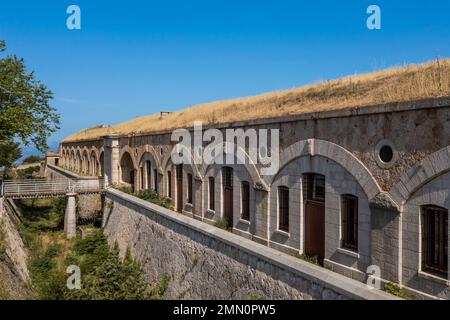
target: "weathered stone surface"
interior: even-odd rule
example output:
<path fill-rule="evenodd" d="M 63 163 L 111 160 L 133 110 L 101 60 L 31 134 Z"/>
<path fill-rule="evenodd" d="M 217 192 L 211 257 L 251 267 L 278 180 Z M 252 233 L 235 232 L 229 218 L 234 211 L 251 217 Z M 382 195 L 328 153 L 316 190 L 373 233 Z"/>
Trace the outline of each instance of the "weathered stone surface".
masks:
<path fill-rule="evenodd" d="M 391 298 L 380 291 L 366 289 L 365 285 L 327 270 L 299 260 L 212 226 L 144 202 L 115 190 L 106 193 L 106 201 L 111 204 L 104 214 L 105 232 L 111 245 L 117 242 L 122 254 L 130 247 L 133 255 L 140 261 L 147 280 L 152 283 L 160 280 L 166 272 L 170 275 L 171 279 L 165 298 L 208 299 L 248 299 L 252 294 L 271 299 L 371 299 Z"/>

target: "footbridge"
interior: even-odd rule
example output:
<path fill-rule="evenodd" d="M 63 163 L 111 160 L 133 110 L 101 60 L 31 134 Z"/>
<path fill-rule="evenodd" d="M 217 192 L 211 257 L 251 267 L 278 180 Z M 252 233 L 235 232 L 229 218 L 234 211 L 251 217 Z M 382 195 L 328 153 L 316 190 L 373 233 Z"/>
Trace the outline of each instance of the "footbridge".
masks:
<path fill-rule="evenodd" d="M 79 179 L 60 178 L 56 179 L 37 179 L 15 180 L 7 180 L 2 182 L 0 196 L 5 198 L 16 199 L 35 198 L 58 197 L 71 193 L 82 194 L 102 192 L 105 188 L 105 181 L 103 178 L 93 179 Z"/>
<path fill-rule="evenodd" d="M 68 239 L 76 237 L 76 196 L 80 194 L 90 194 L 103 192 L 107 185 L 104 178 L 85 178 L 54 178 L 50 179 L 37 179 L 15 180 L 6 180 L 1 182 L 0 197 L 0 218 L 4 211 L 4 199 L 29 199 L 55 197 L 60 197 L 64 196 L 66 199 L 66 205 L 64 223 L 64 231 Z"/>

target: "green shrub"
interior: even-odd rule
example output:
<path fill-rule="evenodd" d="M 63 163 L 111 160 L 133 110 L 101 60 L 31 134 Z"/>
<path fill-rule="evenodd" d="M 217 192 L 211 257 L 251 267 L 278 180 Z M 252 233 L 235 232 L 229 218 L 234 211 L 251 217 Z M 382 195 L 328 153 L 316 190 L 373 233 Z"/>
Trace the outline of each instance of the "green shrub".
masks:
<path fill-rule="evenodd" d="M 16 178 L 19 179 L 31 179 L 35 178 L 34 174 L 40 171 L 40 167 L 38 166 L 34 166 L 24 169 L 17 169 L 16 172 Z"/>
<path fill-rule="evenodd" d="M 214 223 L 214 226 L 218 228 L 225 229 L 223 230 L 228 230 L 229 226 L 228 227 L 228 222 L 225 218 L 221 217 L 222 218 L 218 218 L 220 219 Z"/>
<path fill-rule="evenodd" d="M 161 197 L 153 190 L 148 189 L 142 190 L 135 192 L 133 192 L 131 187 L 127 186 L 120 186 L 114 185 L 113 188 L 114 188 L 125 193 L 135 196 L 141 199 L 168 209 L 171 207 L 171 199 L 165 197 Z"/>
<path fill-rule="evenodd" d="M 319 265 L 319 261 L 317 256 L 314 256 L 306 254 L 307 253 L 300 254 L 296 252 L 291 255 L 297 258 L 313 264 L 318 265 Z"/>
<path fill-rule="evenodd" d="M 384 291 L 391 294 L 406 300 L 411 300 L 415 298 L 413 294 L 410 293 L 404 289 L 399 287 L 397 284 L 391 282 L 387 282 L 384 287 Z"/>
<path fill-rule="evenodd" d="M 249 298 L 249 300 L 265 300 L 264 296 L 258 295 L 250 295 Z"/>

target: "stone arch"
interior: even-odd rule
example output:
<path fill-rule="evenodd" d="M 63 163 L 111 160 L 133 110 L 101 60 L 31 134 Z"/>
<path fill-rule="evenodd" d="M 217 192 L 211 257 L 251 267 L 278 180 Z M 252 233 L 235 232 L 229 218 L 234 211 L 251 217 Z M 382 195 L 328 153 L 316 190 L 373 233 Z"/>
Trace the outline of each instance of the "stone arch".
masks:
<path fill-rule="evenodd" d="M 128 184 L 135 188 L 136 184 L 136 174 L 137 168 L 134 157 L 132 155 L 129 151 L 125 150 L 124 149 L 122 153 L 121 151 L 120 160 L 120 172 L 119 177 L 120 175 L 120 181 L 123 183 Z"/>
<path fill-rule="evenodd" d="M 450 171 L 450 146 L 449 146 L 437 151 L 423 159 L 422 161 L 411 168 L 401 175 L 396 184 L 391 188 L 390 193 L 393 198 L 400 204 L 404 204 L 411 196 L 425 184 L 442 175 Z"/>
<path fill-rule="evenodd" d="M 243 165 L 246 169 L 252 179 L 255 189 L 259 189 L 269 191 L 269 186 L 265 179 L 260 175 L 259 171 L 256 166 L 252 161 L 250 157 L 246 152 L 246 151 L 239 147 L 237 147 L 242 153 L 236 152 L 235 156 L 238 157 L 238 154 L 243 154 L 243 156 L 239 161 L 241 162 L 235 165 Z M 203 166 L 201 173 L 203 177 L 204 177 L 211 166 L 216 164 L 215 163 Z M 230 148 L 227 148 L 227 142 L 224 142 L 223 146 L 224 154 L 225 155 L 228 154 L 227 151 Z M 219 157 L 224 156 L 218 154 L 214 160 L 218 159 Z M 223 166 L 227 166 L 227 164 L 223 164 Z"/>
<path fill-rule="evenodd" d="M 131 158 L 133 165 L 134 168 L 137 169 L 138 165 L 137 166 L 136 160 L 135 158 L 133 149 L 127 145 L 123 147 L 122 147 L 120 152 L 120 156 L 119 157 L 121 163 L 123 157 L 127 152 Z"/>
<path fill-rule="evenodd" d="M 203 177 L 202 173 L 195 162 L 190 149 L 185 147 L 182 145 L 180 145 L 185 152 L 183 152 L 183 154 L 186 159 L 191 164 L 187 163 L 183 163 L 183 164 L 191 166 L 193 171 L 194 176 L 199 180 L 203 181 Z M 167 153 L 162 162 L 161 166 L 162 170 L 166 170 L 167 166 L 172 162 L 171 158 L 174 147 L 173 147 L 171 151 Z"/>
<path fill-rule="evenodd" d="M 285 149 L 280 156 L 280 166 L 278 172 L 270 178 L 270 186 L 283 168 L 292 161 L 303 156 L 321 156 L 333 160 L 348 171 L 358 182 L 366 194 L 369 199 L 371 199 L 378 195 L 382 190 L 375 179 L 365 165 L 349 151 L 338 145 L 328 141 L 316 139 L 309 139 L 296 142 Z"/>
<path fill-rule="evenodd" d="M 156 168 L 157 174 L 157 181 L 160 180 L 159 176 L 164 174 L 163 170 L 162 170 L 160 165 L 160 161 L 157 155 L 156 155 L 152 146 L 147 145 L 142 148 L 138 154 L 137 159 L 138 173 L 137 177 L 138 181 L 138 184 L 141 189 L 152 189 L 157 190 L 157 186 L 155 184 L 155 175 L 154 171 Z M 149 167 L 147 161 L 151 162 Z"/>
<path fill-rule="evenodd" d="M 161 173 L 163 173 L 163 168 L 161 165 L 161 159 L 160 157 L 153 146 L 147 144 L 141 148 L 137 156 L 138 161 L 137 162 L 140 166 L 143 159 L 143 158 L 146 154 L 150 154 L 152 159 L 160 172 Z"/>

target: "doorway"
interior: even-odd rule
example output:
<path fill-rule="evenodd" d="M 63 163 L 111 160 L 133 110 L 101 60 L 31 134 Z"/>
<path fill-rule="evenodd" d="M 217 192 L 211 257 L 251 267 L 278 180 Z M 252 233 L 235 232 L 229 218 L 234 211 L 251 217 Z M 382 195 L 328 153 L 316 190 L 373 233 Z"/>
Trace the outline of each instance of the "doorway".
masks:
<path fill-rule="evenodd" d="M 133 194 L 135 191 L 135 170 L 130 170 L 130 183 Z"/>
<path fill-rule="evenodd" d="M 222 171 L 223 191 L 223 216 L 226 221 L 229 228 L 233 228 L 233 169 L 230 167 L 223 167 Z"/>
<path fill-rule="evenodd" d="M 319 174 L 309 173 L 303 175 L 303 197 L 305 204 L 305 217 L 304 221 L 305 243 L 305 253 L 311 256 L 316 256 L 320 264 L 323 265 L 325 250 L 325 176 Z"/>
<path fill-rule="evenodd" d="M 181 212 L 183 207 L 183 201 L 182 197 L 183 193 L 183 165 L 181 164 L 176 166 L 176 190 L 177 188 L 176 198 L 177 208 L 176 208 L 178 212 Z"/>

